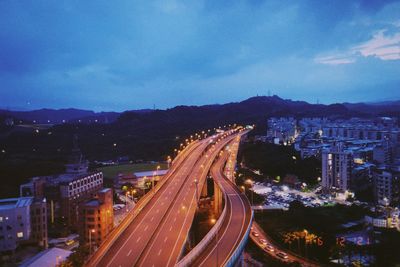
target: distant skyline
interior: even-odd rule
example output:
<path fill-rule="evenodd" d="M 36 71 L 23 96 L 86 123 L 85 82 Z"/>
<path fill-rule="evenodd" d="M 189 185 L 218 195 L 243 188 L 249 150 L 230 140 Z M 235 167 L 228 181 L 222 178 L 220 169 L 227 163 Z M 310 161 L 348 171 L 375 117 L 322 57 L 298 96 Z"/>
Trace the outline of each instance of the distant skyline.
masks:
<path fill-rule="evenodd" d="M 400 1 L 344 0 L 318 1 L 264 1 L 260 0 L 236 1 L 179 1 L 175 0 L 159 1 L 118 1 L 118 5 L 112 1 L 45 1 L 0 1 L 0 107 L 23 110 L 46 108 L 75 108 L 99 111 L 118 111 L 156 107 L 162 109 L 183 105 L 220 104 L 241 101 L 253 96 L 275 94 L 283 98 L 326 104 L 341 102 L 374 102 L 400 99 Z"/>
<path fill-rule="evenodd" d="M 134 108 L 122 110 L 95 110 L 88 108 L 79 108 L 71 106 L 69 107 L 58 107 L 52 108 L 46 107 L 34 108 L 24 107 L 26 108 L 7 106 L 0 106 L 0 110 L 19 111 L 32 111 L 44 109 L 54 110 L 71 109 L 75 109 L 91 111 L 100 112 L 121 112 L 133 110 L 154 110 L 152 109 L 164 110 L 177 107 L 178 106 L 193 106 L 216 105 L 222 105 L 232 103 L 236 103 L 247 100 L 251 97 L 245 99 L 241 99 L 237 101 L 232 101 L 217 103 L 207 103 L 196 105 L 190 105 L 180 104 L 168 107 L 162 108 L 155 106 L 139 109 Z M 335 104 L 356 104 L 360 103 L 369 104 L 381 104 L 396 103 L 400 102 L 400 99 L 387 100 L 377 101 L 353 102 L 346 101 L 342 102 L 327 103 L 323 103 L 319 102 L 315 103 L 303 100 L 283 98 L 285 100 L 300 101 L 304 101 L 310 104 L 322 104 L 326 105 Z M 267 96 L 262 96 L 256 95 L 255 97 L 265 97 Z"/>

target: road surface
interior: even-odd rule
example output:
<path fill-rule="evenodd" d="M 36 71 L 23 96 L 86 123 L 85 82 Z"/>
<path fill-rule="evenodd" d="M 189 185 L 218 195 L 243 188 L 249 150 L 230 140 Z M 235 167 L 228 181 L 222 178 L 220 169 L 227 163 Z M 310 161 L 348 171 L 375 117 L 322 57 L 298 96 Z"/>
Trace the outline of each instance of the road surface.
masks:
<path fill-rule="evenodd" d="M 236 134 L 229 135 L 225 134 L 218 137 L 212 137 L 199 141 L 190 148 L 180 153 L 180 158 L 174 164 L 157 189 L 149 193 L 151 198 L 147 204 L 142 206 L 136 217 L 123 229 L 109 247 L 105 248 L 100 247 L 95 256 L 87 265 L 91 266 L 173 266 L 178 261 L 190 229 L 195 212 L 199 195 L 196 191 L 196 185 L 194 181 L 198 181 L 198 191 L 205 182 L 208 171 L 218 151 L 234 138 Z M 211 144 L 212 139 L 216 144 Z"/>
<path fill-rule="evenodd" d="M 225 218 L 219 217 L 224 220 L 222 225 L 215 238 L 192 264 L 192 266 L 224 266 L 238 247 L 243 239 L 245 239 L 252 220 L 252 212 L 250 204 L 246 196 L 240 192 L 238 188 L 223 174 L 223 169 L 228 157 L 228 151 L 225 151 L 211 169 L 211 174 L 214 180 L 219 184 L 221 189 L 224 193 L 225 200 L 226 216 Z"/>

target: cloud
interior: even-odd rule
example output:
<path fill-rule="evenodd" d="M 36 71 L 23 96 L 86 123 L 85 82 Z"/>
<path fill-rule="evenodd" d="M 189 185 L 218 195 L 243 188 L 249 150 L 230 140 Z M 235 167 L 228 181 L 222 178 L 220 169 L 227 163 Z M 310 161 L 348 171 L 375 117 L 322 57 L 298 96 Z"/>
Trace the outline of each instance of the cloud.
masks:
<path fill-rule="evenodd" d="M 363 57 L 373 56 L 383 60 L 400 60 L 400 32 L 399 32 L 391 36 L 384 35 L 387 30 L 380 30 L 378 33 L 374 34 L 372 39 L 358 46 L 353 47 L 352 50 L 356 53 L 360 53 Z"/>
<path fill-rule="evenodd" d="M 333 65 L 337 65 L 350 64 L 355 62 L 356 60 L 355 58 L 351 56 L 339 55 L 330 55 L 332 56 L 317 57 L 313 60 L 317 63 L 322 64 Z"/>
<path fill-rule="evenodd" d="M 382 29 L 375 33 L 370 40 L 360 44 L 358 44 L 347 49 L 346 51 L 336 52 L 329 55 L 317 56 L 314 59 L 315 62 L 320 64 L 335 65 L 350 64 L 356 62 L 357 57 L 373 57 L 377 58 L 381 60 L 400 60 L 400 32 L 397 32 L 391 35 L 387 34 L 388 29 Z"/>
<path fill-rule="evenodd" d="M 318 1 L 263 0 L 223 1 L 208 0 L 192 1 L 175 0 L 135 1 L 123 0 L 117 5 L 109 1 L 101 0 L 97 2 L 72 0 L 62 4 L 45 0 L 35 3 L 23 3 L 16 1 L 0 1 L 0 99 L 8 105 L 23 106 L 28 101 L 37 107 L 76 107 L 115 110 L 150 107 L 155 103 L 159 107 L 168 107 L 180 104 L 198 104 L 234 101 L 257 94 L 266 94 L 269 89 L 282 96 L 314 99 L 317 94 L 322 102 L 328 88 L 337 98 L 346 90 L 377 86 L 375 94 L 382 95 L 381 84 L 400 84 L 400 70 L 397 50 L 398 46 L 400 1 L 332 1 L 328 4 Z"/>

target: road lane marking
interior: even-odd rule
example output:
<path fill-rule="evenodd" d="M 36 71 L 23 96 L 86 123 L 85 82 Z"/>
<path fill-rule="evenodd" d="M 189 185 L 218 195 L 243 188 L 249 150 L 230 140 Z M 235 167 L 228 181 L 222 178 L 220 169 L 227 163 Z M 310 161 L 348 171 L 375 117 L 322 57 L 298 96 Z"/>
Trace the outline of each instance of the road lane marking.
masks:
<path fill-rule="evenodd" d="M 160 249 L 158 253 L 158 255 L 159 257 L 162 251 L 162 249 Z"/>
<path fill-rule="evenodd" d="M 128 252 L 127 257 L 129 257 L 130 253 L 131 255 L 132 250 L 132 249 Z"/>
<path fill-rule="evenodd" d="M 170 226 L 169 232 L 170 231 L 172 231 L 173 226 Z"/>
<path fill-rule="evenodd" d="M 143 258 L 144 259 L 146 259 L 147 258 L 149 253 L 151 250 L 149 249 Z M 184 223 L 186 224 L 186 222 L 188 218 L 188 213 L 187 215 L 185 211 L 185 219 Z M 186 184 L 186 178 L 184 179 L 180 179 L 178 180 L 182 180 L 183 184 Z M 171 260 L 171 255 L 168 260 L 168 262 L 166 266 L 169 266 L 169 264 Z M 176 240 L 175 242 L 174 240 L 175 244 L 173 248 L 174 253 L 176 249 Z M 192 204 L 194 200 L 194 198 L 192 198 L 192 200 L 189 206 L 189 207 L 193 206 Z M 206 173 L 206 170 L 203 170 L 201 171 L 198 172 L 204 174 Z M 182 228 L 181 231 L 179 233 L 179 239 L 182 235 Z M 174 214 L 170 212 L 168 216 L 172 216 Z M 177 193 L 176 190 L 173 190 L 174 194 Z M 154 243 L 154 241 L 149 241 L 152 243 Z M 158 232 L 157 236 L 158 236 L 160 232 Z M 176 219 L 177 217 L 174 218 L 176 222 Z M 164 223 L 161 224 L 164 225 Z M 157 237 L 154 239 L 155 240 Z"/>
<path fill-rule="evenodd" d="M 164 242 L 165 243 L 167 241 L 168 237 L 165 237 Z"/>
<path fill-rule="evenodd" d="M 145 231 L 147 231 L 148 227 L 148 226 L 147 224 L 144 230 Z"/>
<path fill-rule="evenodd" d="M 176 216 L 174 219 L 174 223 L 176 220 Z"/>
<path fill-rule="evenodd" d="M 154 216 L 149 220 L 152 221 L 153 221 L 154 217 Z"/>
<path fill-rule="evenodd" d="M 140 241 L 141 237 L 138 237 L 138 240 L 137 238 L 136 243 L 138 243 Z"/>

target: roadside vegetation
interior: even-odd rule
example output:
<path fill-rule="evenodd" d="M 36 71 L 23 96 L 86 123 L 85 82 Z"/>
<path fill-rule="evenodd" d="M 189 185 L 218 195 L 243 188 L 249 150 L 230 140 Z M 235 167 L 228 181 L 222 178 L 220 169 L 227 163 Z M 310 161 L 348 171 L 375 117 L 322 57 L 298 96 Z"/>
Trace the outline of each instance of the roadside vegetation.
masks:
<path fill-rule="evenodd" d="M 302 159 L 299 153 L 291 146 L 285 146 L 259 142 L 249 142 L 241 145 L 238 160 L 243 164 L 242 166 L 250 169 L 260 171 L 260 176 L 255 178 L 260 181 L 264 181 L 265 179 L 278 180 L 283 180 L 288 175 L 296 175 L 300 181 L 308 184 L 309 185 L 316 185 L 318 182 L 318 177 L 321 177 L 321 161 L 315 157 L 313 157 Z"/>
<path fill-rule="evenodd" d="M 126 164 L 116 165 L 101 167 L 97 168 L 98 170 L 103 172 L 104 179 L 111 179 L 115 178 L 118 174 L 124 174 L 122 175 L 132 174 L 135 172 L 153 171 L 156 170 L 157 166 L 160 166 L 160 169 L 163 170 L 167 169 L 167 164 L 163 163 L 138 163 L 134 164 Z"/>

